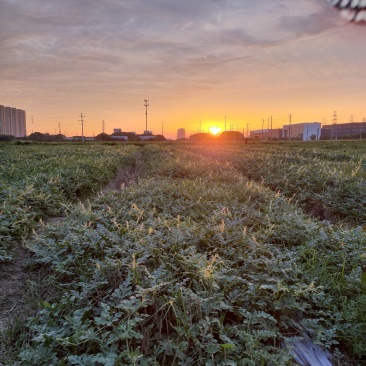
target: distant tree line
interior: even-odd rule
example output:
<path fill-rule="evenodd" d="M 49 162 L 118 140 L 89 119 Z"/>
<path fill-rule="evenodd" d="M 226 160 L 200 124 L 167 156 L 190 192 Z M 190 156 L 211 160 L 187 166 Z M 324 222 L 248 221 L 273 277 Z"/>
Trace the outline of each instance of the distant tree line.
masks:
<path fill-rule="evenodd" d="M 218 141 L 222 142 L 229 141 L 245 141 L 245 138 L 242 133 L 241 133 L 237 131 L 225 131 L 218 135 L 218 136 L 207 133 L 198 133 L 190 136 L 189 140 L 191 141 L 200 142 L 207 142 Z"/>
<path fill-rule="evenodd" d="M 33 133 L 32 133 L 26 138 L 31 141 L 42 142 L 61 142 L 65 141 L 65 135 L 61 134 L 52 135 L 47 133 L 35 132 Z"/>
<path fill-rule="evenodd" d="M 134 133 L 128 132 L 117 132 L 110 135 L 103 133 L 99 134 L 94 137 L 94 141 L 119 141 L 123 142 L 123 139 L 118 139 L 118 136 L 125 136 L 129 139 L 126 141 L 140 141 L 142 140 L 139 135 Z M 71 140 L 65 137 L 67 136 L 61 134 L 51 135 L 47 133 L 35 132 L 30 134 L 26 139 L 30 141 L 41 142 L 63 142 Z M 148 140 L 144 139 L 144 141 L 166 141 L 166 138 L 162 135 L 152 135 Z M 0 141 L 11 141 L 17 139 L 13 136 L 0 135 Z M 80 136 L 76 136 L 71 139 L 77 141 L 81 141 L 82 137 Z"/>
<path fill-rule="evenodd" d="M 6 135 L 0 134 L 0 141 L 4 141 L 7 142 L 16 140 L 16 137 L 11 135 Z"/>

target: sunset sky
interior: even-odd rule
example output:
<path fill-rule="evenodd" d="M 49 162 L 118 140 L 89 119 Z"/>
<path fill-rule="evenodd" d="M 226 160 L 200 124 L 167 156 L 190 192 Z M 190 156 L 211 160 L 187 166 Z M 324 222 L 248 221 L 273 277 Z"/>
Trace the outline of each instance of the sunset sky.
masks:
<path fill-rule="evenodd" d="M 361 121 L 366 115 L 366 26 L 349 24 L 323 0 L 0 0 L 0 104 L 25 110 L 27 114 L 27 132 L 36 131 L 58 133 L 60 122 L 61 132 L 70 135 L 81 135 L 80 112 L 85 115 L 85 135 L 96 135 L 102 132 L 102 121 L 105 120 L 105 132 L 112 133 L 114 128 L 141 133 L 145 130 L 145 116 L 144 99 L 149 99 L 148 126 L 155 134 L 161 134 L 164 121 L 164 136 L 175 139 L 178 128 L 185 128 L 188 135 L 198 130 L 216 126 L 223 129 L 226 115 L 227 128 L 241 131 L 249 125 L 250 130 L 262 128 L 262 121 L 273 116 L 273 128 L 288 124 L 288 115 L 292 114 L 292 123 L 317 121 L 326 124 L 332 123 L 333 112 L 337 110 L 338 122 Z"/>

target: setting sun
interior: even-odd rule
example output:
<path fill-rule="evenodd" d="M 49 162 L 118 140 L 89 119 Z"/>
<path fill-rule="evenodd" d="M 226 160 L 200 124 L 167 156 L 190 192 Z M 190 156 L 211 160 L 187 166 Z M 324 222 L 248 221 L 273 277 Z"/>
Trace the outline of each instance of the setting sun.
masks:
<path fill-rule="evenodd" d="M 216 135 L 222 130 L 218 127 L 210 127 L 209 129 L 210 133 L 214 134 L 212 135 Z"/>

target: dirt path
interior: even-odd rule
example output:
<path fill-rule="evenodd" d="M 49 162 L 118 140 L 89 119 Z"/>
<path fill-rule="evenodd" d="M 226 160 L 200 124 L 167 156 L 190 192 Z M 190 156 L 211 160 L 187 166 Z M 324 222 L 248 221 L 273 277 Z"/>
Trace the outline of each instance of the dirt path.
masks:
<path fill-rule="evenodd" d="M 26 305 L 24 302 L 24 289 L 26 281 L 30 278 L 29 274 L 27 271 L 26 267 L 30 257 L 30 253 L 25 249 L 19 246 L 14 254 L 14 260 L 10 263 L 5 263 L 0 266 L 0 332 L 2 332 L 11 318 L 16 314 L 20 312 L 22 308 Z"/>

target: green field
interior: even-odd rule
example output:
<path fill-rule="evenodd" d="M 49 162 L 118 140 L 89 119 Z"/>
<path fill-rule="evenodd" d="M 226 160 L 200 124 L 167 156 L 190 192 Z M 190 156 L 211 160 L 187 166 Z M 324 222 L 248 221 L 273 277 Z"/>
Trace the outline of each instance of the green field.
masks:
<path fill-rule="evenodd" d="M 14 261 L 17 247 L 23 246 L 32 254 L 28 271 L 43 271 L 48 288 L 41 296 L 28 291 L 29 301 L 34 304 L 28 314 L 28 320 L 19 325 L 19 314 L 11 320 L 0 339 L 6 344 L 0 354 L 4 365 L 248 365 L 294 365 L 288 346 L 290 340 L 307 332 L 316 343 L 332 351 L 337 365 L 363 365 L 366 361 L 366 243 L 365 239 L 366 203 L 366 144 L 359 142 L 330 142 L 323 143 L 230 144 L 220 145 L 169 144 L 123 145 L 0 145 L 1 202 L 0 213 L 0 259 L 5 263 Z M 116 177 L 120 177 L 109 188 L 105 185 Z"/>

